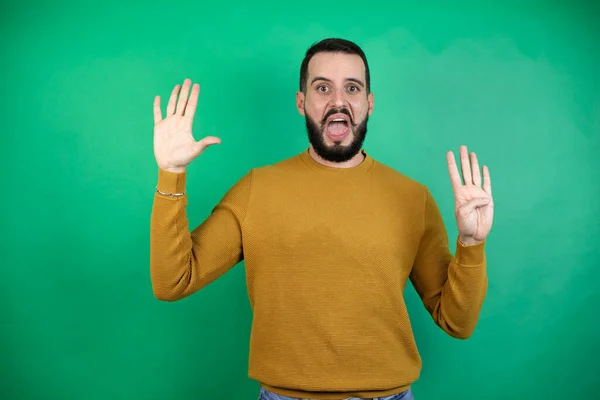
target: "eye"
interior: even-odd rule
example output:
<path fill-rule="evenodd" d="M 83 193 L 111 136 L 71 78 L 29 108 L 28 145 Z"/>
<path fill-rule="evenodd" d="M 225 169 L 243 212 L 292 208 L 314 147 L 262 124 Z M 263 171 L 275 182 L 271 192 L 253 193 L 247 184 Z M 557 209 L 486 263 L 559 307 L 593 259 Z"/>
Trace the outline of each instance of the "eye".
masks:
<path fill-rule="evenodd" d="M 352 93 L 355 93 L 360 91 L 360 88 L 359 87 L 355 85 L 352 85 L 348 87 L 348 91 Z"/>
<path fill-rule="evenodd" d="M 328 87 L 324 85 L 318 85 L 316 88 L 317 91 L 322 93 L 326 93 L 328 91 Z"/>

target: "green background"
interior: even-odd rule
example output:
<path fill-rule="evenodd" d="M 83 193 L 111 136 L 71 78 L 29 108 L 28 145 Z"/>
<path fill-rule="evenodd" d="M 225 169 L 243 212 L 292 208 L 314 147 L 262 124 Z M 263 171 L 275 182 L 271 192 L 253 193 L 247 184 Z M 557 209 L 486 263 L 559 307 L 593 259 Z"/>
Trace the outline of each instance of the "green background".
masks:
<path fill-rule="evenodd" d="M 444 153 L 466 143 L 491 170 L 496 208 L 495 222 L 488 240 L 489 291 L 476 332 L 468 341 L 453 340 L 434 325 L 411 287 L 406 298 L 424 365 L 420 379 L 413 387 L 416 399 L 593 399 L 600 388 L 597 361 L 599 354 L 600 196 L 600 6 L 590 2 L 497 2 L 482 6 L 475 2 L 337 2 L 252 3 L 238 2 L 153 2 L 104 1 L 91 4 L 76 1 L 3 3 L 1 11 L 1 184 L 0 397 L 6 399 L 256 399 L 259 385 L 247 377 L 248 342 L 252 315 L 247 298 L 243 262 L 207 288 L 177 303 L 163 303 L 153 297 L 149 276 L 149 220 L 157 174 L 152 145 L 154 95 L 163 96 L 163 112 L 172 87 L 188 76 L 202 87 L 194 130 L 196 138 L 218 135 L 223 143 L 209 149 L 189 167 L 190 225 L 197 226 L 228 188 L 252 167 L 266 165 L 296 154 L 308 146 L 303 120 L 294 105 L 300 63 L 307 47 L 325 37 L 338 36 L 357 41 L 369 56 L 375 105 L 364 148 L 376 159 L 427 185 L 441 207 L 451 238 L 456 236 L 452 197 Z"/>

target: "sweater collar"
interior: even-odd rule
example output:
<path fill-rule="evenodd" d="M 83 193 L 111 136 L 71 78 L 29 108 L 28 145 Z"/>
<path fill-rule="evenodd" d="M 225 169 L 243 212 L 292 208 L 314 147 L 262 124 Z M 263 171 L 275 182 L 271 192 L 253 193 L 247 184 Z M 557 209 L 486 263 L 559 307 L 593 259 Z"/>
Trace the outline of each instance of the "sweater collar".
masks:
<path fill-rule="evenodd" d="M 365 157 L 362 162 L 358 165 L 353 167 L 345 168 L 341 168 L 324 165 L 320 163 L 313 159 L 309 153 L 309 149 L 305 149 L 300 155 L 301 160 L 303 161 L 305 165 L 314 170 L 319 171 L 328 171 L 326 172 L 345 174 L 363 173 L 367 171 L 372 167 L 374 163 L 374 159 L 363 149 L 361 151 Z"/>

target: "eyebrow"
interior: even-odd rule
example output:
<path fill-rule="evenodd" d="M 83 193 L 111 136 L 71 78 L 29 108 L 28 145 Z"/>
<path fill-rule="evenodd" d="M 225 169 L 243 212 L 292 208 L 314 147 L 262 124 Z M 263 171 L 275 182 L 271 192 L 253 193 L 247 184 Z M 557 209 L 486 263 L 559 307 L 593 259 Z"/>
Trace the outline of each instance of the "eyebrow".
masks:
<path fill-rule="evenodd" d="M 311 82 L 311 85 L 320 80 L 328 82 L 332 82 L 333 81 L 329 79 L 324 77 L 316 76 L 318 77 L 313 78 Z M 346 81 L 349 81 L 357 83 L 359 85 L 364 88 L 365 87 L 364 83 L 360 80 L 356 78 L 347 78 Z"/>

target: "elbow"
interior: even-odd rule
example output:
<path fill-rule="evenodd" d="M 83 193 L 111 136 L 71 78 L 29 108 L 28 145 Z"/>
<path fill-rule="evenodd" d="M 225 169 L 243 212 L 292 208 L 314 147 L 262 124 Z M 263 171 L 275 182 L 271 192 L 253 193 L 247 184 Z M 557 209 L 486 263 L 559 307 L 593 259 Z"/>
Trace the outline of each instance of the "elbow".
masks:
<path fill-rule="evenodd" d="M 153 293 L 155 298 L 161 301 L 166 302 L 174 302 L 179 300 L 183 298 L 185 296 L 178 295 L 177 293 L 160 290 L 153 289 Z"/>
<path fill-rule="evenodd" d="M 440 328 L 451 337 L 456 339 L 463 340 L 471 338 L 475 331 L 479 318 L 479 312 L 480 308 L 476 309 L 464 310 L 460 312 L 446 313 L 442 312 L 441 308 L 439 308 L 432 313 L 432 315 L 436 324 Z"/>
<path fill-rule="evenodd" d="M 184 298 L 188 295 L 184 287 L 176 284 L 172 284 L 167 281 L 159 279 L 156 277 L 152 277 L 151 280 L 152 291 L 155 298 L 161 301 L 168 302 L 174 302 Z"/>
<path fill-rule="evenodd" d="M 467 322 L 461 323 L 457 323 L 447 320 L 439 321 L 437 325 L 447 334 L 451 337 L 456 339 L 463 340 L 469 339 L 473 334 L 475 330 L 476 323 Z"/>
<path fill-rule="evenodd" d="M 474 329 L 461 329 L 459 330 L 447 330 L 448 335 L 456 339 L 462 340 L 466 340 L 470 338 L 473 335 Z"/>
<path fill-rule="evenodd" d="M 150 272 L 150 278 L 152 291 L 155 298 L 161 301 L 168 302 L 174 302 L 184 298 L 189 295 L 189 290 L 188 285 L 185 284 L 185 275 L 181 276 L 169 273 L 165 273 L 165 269 L 154 263 L 151 263 Z"/>
<path fill-rule="evenodd" d="M 212 280 L 205 277 L 201 277 L 197 272 L 197 268 L 191 265 L 179 266 L 170 269 L 176 272 L 168 272 L 168 268 L 165 268 L 153 263 L 150 269 L 150 274 L 153 294 L 159 301 L 172 302 L 180 300 L 190 296 L 207 285 Z"/>

